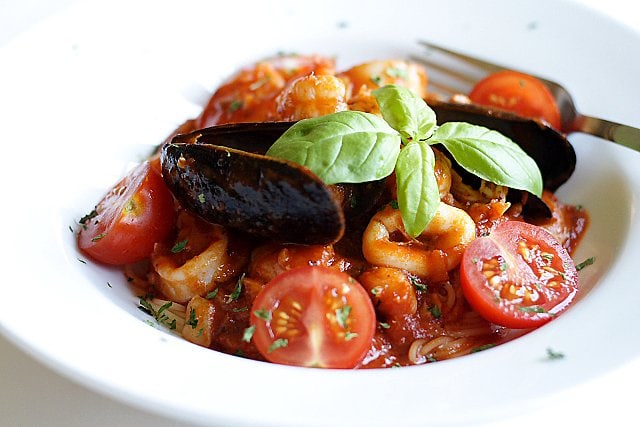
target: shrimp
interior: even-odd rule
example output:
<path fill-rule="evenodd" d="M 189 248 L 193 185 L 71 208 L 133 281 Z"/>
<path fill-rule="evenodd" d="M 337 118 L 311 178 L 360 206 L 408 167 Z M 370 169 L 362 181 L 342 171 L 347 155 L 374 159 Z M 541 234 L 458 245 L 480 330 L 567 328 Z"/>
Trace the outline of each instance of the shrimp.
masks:
<path fill-rule="evenodd" d="M 377 311 L 383 315 L 389 317 L 400 315 L 412 315 L 416 313 L 417 309 L 417 299 L 414 287 L 405 271 L 396 268 L 382 267 L 373 267 L 358 276 L 358 282 L 366 289 L 367 289 Z"/>
<path fill-rule="evenodd" d="M 339 268 L 340 270 L 344 271 L 343 265 L 344 261 L 336 254 L 332 245 L 310 245 L 310 246 L 287 244 L 266 244 L 255 249 L 251 256 L 251 262 L 248 271 L 249 278 L 257 280 L 263 283 L 268 282 L 279 274 L 290 269 L 303 266 L 313 265 Z"/>
<path fill-rule="evenodd" d="M 292 121 L 321 116 L 341 111 L 347 110 L 346 95 L 346 87 L 342 80 L 332 75 L 319 75 L 311 74 L 311 75 L 300 77 L 287 86 L 277 98 L 277 112 L 280 120 Z"/>
<path fill-rule="evenodd" d="M 331 75 L 335 73 L 335 60 L 319 56 L 292 56 L 280 56 L 259 62 L 253 66 L 242 70 L 228 82 L 223 85 L 215 92 L 201 115 L 197 120 L 197 128 L 201 128 L 226 123 L 274 121 L 277 115 L 275 99 L 280 94 L 287 84 L 299 77 L 311 74 L 322 75 L 327 74 Z"/>
<path fill-rule="evenodd" d="M 170 249 L 163 245 L 157 244 L 151 256 L 151 262 L 152 270 L 149 275 L 149 280 L 152 285 L 171 301 L 185 303 L 195 296 L 203 296 L 219 284 L 231 279 L 238 274 L 248 257 L 248 250 L 238 241 L 230 243 L 229 233 L 224 227 L 207 223 L 190 214 L 185 211 L 181 211 L 178 218 L 178 235 L 175 246 Z"/>
<path fill-rule="evenodd" d="M 371 92 L 377 88 L 390 84 L 406 87 L 422 98 L 426 97 L 427 89 L 427 73 L 421 65 L 411 62 L 399 60 L 388 60 L 384 61 L 374 61 L 357 65 L 337 75 L 346 82 L 348 90 L 348 101 L 349 109 L 377 114 L 379 110 L 377 103 Z"/>
<path fill-rule="evenodd" d="M 449 271 L 459 265 L 464 249 L 476 236 L 476 230 L 475 223 L 467 213 L 461 209 L 440 202 L 435 215 L 421 235 L 416 239 L 411 239 L 404 230 L 400 211 L 389 206 L 380 211 L 372 218 L 363 235 L 363 242 L 362 246 L 364 257 L 369 263 L 379 266 L 393 267 L 405 270 L 414 275 L 433 281 L 442 281 L 447 280 Z M 399 242 L 398 237 L 404 240 Z"/>

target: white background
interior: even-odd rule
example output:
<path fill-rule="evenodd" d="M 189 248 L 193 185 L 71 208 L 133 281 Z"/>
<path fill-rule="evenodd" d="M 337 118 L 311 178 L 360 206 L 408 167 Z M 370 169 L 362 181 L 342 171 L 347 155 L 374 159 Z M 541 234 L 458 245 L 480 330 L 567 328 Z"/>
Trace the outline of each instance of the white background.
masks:
<path fill-rule="evenodd" d="M 91 425 L 95 427 L 118 425 L 123 426 L 176 426 L 175 422 L 136 410 L 90 391 L 57 374 L 34 360 L 0 335 L 0 425 L 46 426 L 80 426 Z M 640 425 L 640 421 L 634 416 L 637 394 L 636 387 L 640 379 L 640 361 L 631 366 L 626 366 L 624 371 L 614 372 L 586 386 L 572 391 L 572 401 L 579 403 L 570 408 L 563 405 L 551 406 L 540 412 L 538 421 L 529 418 L 504 420 L 497 425 L 537 426 L 541 424 L 550 426 L 561 425 Z M 71 5 L 76 0 L 0 0 L 0 47 L 41 21 Z M 607 14 L 640 32 L 640 12 L 634 1 L 620 0 L 581 0 L 576 2 L 585 4 Z M 614 396 L 601 396 L 600 389 L 620 391 Z M 0 79 L 2 75 L 2 67 L 7 64 L 0 64 Z"/>

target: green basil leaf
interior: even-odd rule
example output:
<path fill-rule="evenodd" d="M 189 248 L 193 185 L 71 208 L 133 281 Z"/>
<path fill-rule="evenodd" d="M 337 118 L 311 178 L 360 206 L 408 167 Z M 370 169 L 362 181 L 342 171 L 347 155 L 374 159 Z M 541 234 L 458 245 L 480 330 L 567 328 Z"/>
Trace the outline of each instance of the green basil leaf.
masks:
<path fill-rule="evenodd" d="M 400 136 L 381 118 L 372 114 L 354 111 L 344 111 L 328 115 L 299 121 L 286 131 L 267 151 L 267 155 L 291 161 L 307 167 L 327 184 L 368 182 L 386 177 L 392 173 L 400 150 Z"/>
<path fill-rule="evenodd" d="M 429 141 L 430 144 L 440 143 L 446 147 L 458 164 L 468 171 L 487 181 L 512 188 L 527 191 L 540 197 L 544 188 L 541 173 L 535 161 L 530 157 L 512 140 L 498 132 L 490 130 L 484 127 L 462 122 L 448 122 L 439 127 Z"/>
<path fill-rule="evenodd" d="M 396 166 L 396 174 L 398 203 L 406 232 L 412 237 L 417 237 L 422 233 L 435 214 L 440 202 L 440 197 L 437 183 L 434 172 L 435 158 L 433 151 L 427 142 L 412 141 L 403 148 L 398 158 Z"/>
<path fill-rule="evenodd" d="M 399 132 L 405 142 L 427 139 L 432 135 L 436 126 L 436 116 L 434 111 L 426 104 L 424 100 L 408 89 L 400 86 L 392 85 L 388 85 L 377 89 L 372 92 L 379 105 L 382 116 L 389 124 L 393 128 Z"/>

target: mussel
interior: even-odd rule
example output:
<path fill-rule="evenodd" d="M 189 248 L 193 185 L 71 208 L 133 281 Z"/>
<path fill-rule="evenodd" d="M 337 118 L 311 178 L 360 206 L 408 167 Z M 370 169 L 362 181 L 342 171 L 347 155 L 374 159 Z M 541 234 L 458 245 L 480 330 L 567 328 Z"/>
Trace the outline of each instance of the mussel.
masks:
<path fill-rule="evenodd" d="M 492 109 L 472 104 L 453 103 L 434 101 L 430 101 L 429 105 L 435 112 L 439 123 L 458 121 L 466 122 L 486 127 L 499 132 L 516 142 L 528 155 L 534 159 L 541 171 L 545 189 L 554 191 L 567 181 L 574 171 L 576 164 L 576 155 L 574 149 L 565 137 L 553 128 L 538 120 L 527 119 L 503 110 Z"/>
<path fill-rule="evenodd" d="M 211 222 L 223 225 L 263 238 L 285 242 L 307 244 L 325 244 L 339 241 L 352 218 L 364 218 L 378 206 L 385 189 L 383 180 L 364 184 L 327 186 L 305 167 L 263 155 L 273 142 L 294 123 L 288 122 L 227 124 L 203 129 L 177 136 L 163 146 L 161 158 L 164 179 L 175 196 L 184 206 Z M 546 189 L 555 190 L 570 177 L 575 167 L 576 157 L 572 147 L 562 135 L 540 122 L 471 105 L 430 102 L 430 106 L 435 110 L 440 123 L 451 121 L 465 121 L 500 131 L 520 145 L 539 164 Z M 527 197 L 530 212 L 545 216 L 551 215 L 549 209 L 537 197 Z"/>

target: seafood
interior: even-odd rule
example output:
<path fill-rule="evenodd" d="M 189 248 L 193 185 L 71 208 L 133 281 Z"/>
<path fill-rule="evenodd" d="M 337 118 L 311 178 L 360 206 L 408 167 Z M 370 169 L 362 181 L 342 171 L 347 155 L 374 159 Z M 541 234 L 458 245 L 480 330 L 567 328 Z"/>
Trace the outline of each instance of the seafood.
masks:
<path fill-rule="evenodd" d="M 178 233 L 175 245 L 171 249 L 157 244 L 151 256 L 152 271 L 150 275 L 150 282 L 172 301 L 183 303 L 187 302 L 195 296 L 203 296 L 219 284 L 232 278 L 248 257 L 248 253 L 244 254 L 238 238 L 231 245 L 228 231 L 222 226 L 207 223 L 183 210 L 178 217 Z"/>
<path fill-rule="evenodd" d="M 341 111 L 347 110 L 346 97 L 346 87 L 342 80 L 332 75 L 316 75 L 312 74 L 307 76 L 299 78 L 292 82 L 277 98 L 277 111 L 278 115 L 281 120 L 299 120 L 307 118 L 317 117 Z"/>
<path fill-rule="evenodd" d="M 567 181 L 575 169 L 576 161 L 576 155 L 574 149 L 564 136 L 549 126 L 539 121 L 524 118 L 507 112 L 495 110 L 471 104 L 451 103 L 429 100 L 429 105 L 435 112 L 440 124 L 453 121 L 461 121 L 483 126 L 497 131 L 512 139 L 534 160 L 540 169 L 542 175 L 545 188 L 554 191 Z"/>
<path fill-rule="evenodd" d="M 364 233 L 362 249 L 365 258 L 369 263 L 379 266 L 393 267 L 406 270 L 412 274 L 435 281 L 447 280 L 447 272 L 458 266 L 464 249 L 476 236 L 476 227 L 474 222 L 466 212 L 441 201 L 435 215 L 422 234 L 416 239 L 411 239 L 404 231 L 400 211 L 389 206 L 377 213 L 372 219 Z"/>
<path fill-rule="evenodd" d="M 264 123 L 240 123 L 215 126 L 176 136 L 163 147 L 162 158 L 163 174 L 168 185 L 179 200 L 195 212 L 212 222 L 236 228 L 256 235 L 294 243 L 321 244 L 336 242 L 344 234 L 346 210 L 363 203 L 344 203 L 337 192 L 323 183 L 313 174 L 301 166 L 262 155 L 275 140 L 291 126 L 294 122 L 268 122 Z M 476 106 L 429 101 L 441 121 L 467 121 L 501 131 L 518 143 L 540 166 L 546 189 L 555 190 L 567 180 L 575 168 L 575 151 L 563 136 L 540 122 Z M 550 208 L 538 198 L 528 193 L 523 197 L 525 216 L 551 217 Z M 366 183 L 348 187 L 362 196 L 368 196 L 375 201 L 383 191 L 382 183 Z M 445 175 L 442 180 L 441 197 L 446 193 L 450 177 Z M 449 168 L 447 160 L 439 156 L 437 160 L 445 171 Z"/>
<path fill-rule="evenodd" d="M 284 55 L 260 61 L 252 67 L 245 68 L 218 89 L 212 97 L 200 116 L 196 121 L 198 129 L 226 123 L 274 121 L 279 119 L 276 109 L 275 99 L 289 83 L 297 78 L 313 73 L 317 75 L 333 74 L 335 65 L 333 59 L 317 56 Z"/>
<path fill-rule="evenodd" d="M 161 159 L 165 182 L 184 206 L 211 222 L 234 228 L 258 236 L 292 242 L 315 244 L 336 242 L 344 233 L 344 215 L 338 200 L 324 183 L 307 169 L 289 162 L 219 146 L 199 144 L 179 144 L 171 143 L 163 147 Z"/>

